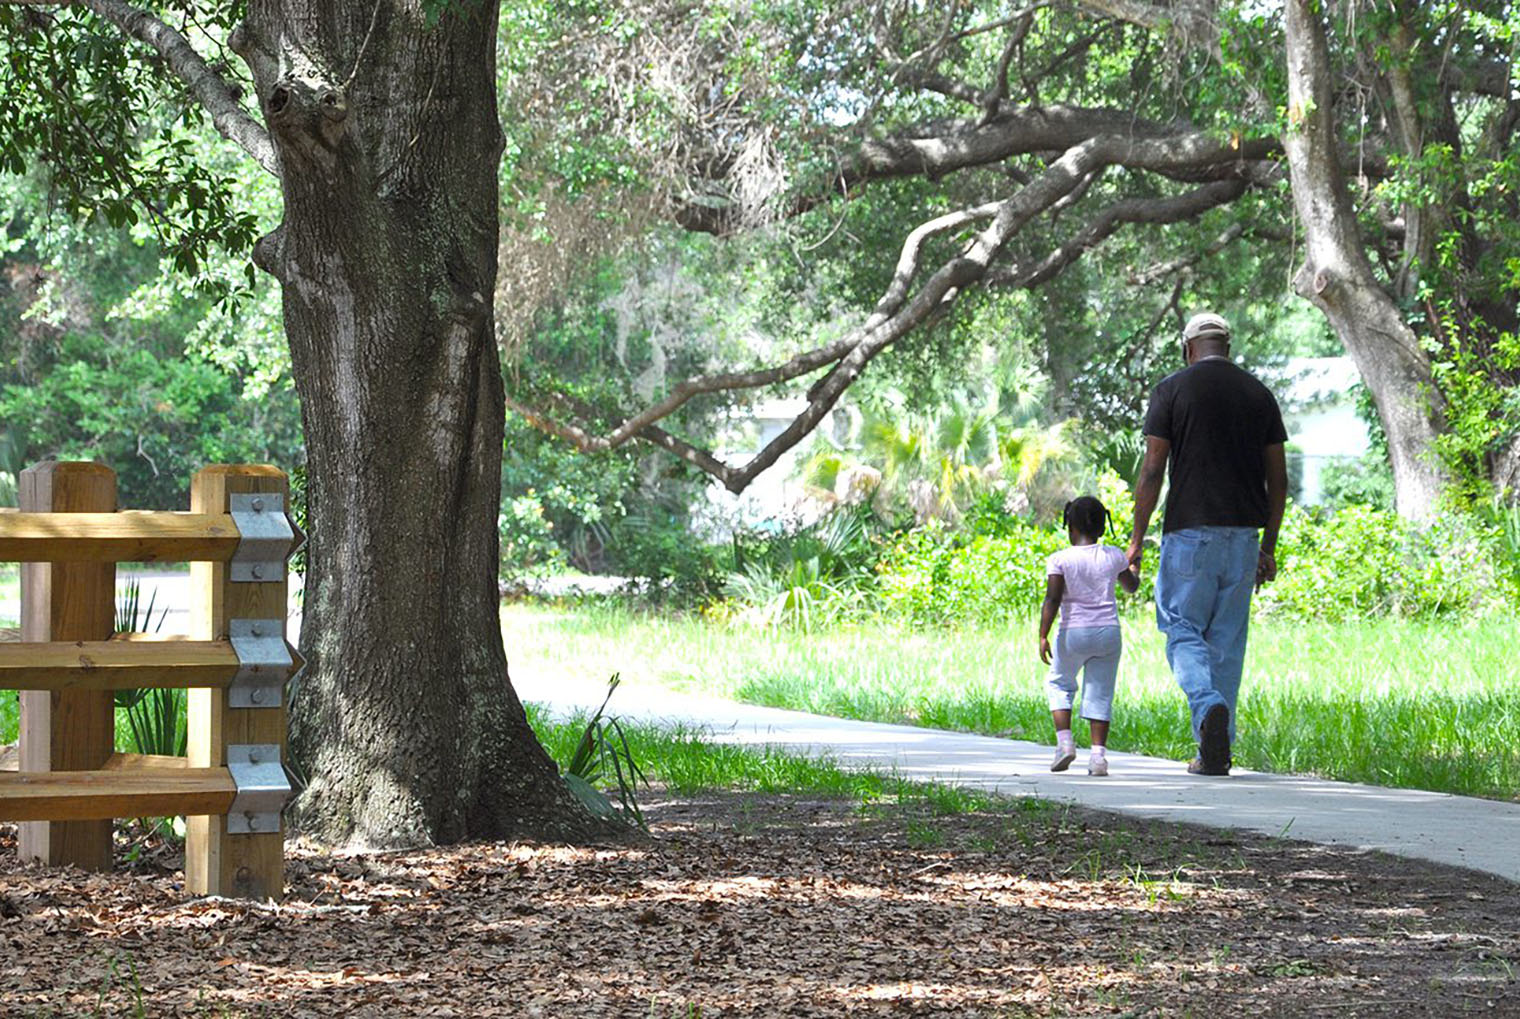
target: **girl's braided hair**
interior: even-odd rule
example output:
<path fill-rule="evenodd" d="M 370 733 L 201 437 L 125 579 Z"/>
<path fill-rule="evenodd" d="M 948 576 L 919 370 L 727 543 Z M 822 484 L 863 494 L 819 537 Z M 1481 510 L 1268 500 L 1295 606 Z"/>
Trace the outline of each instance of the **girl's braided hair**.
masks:
<path fill-rule="evenodd" d="M 1094 538 L 1101 538 L 1111 527 L 1111 514 L 1096 497 L 1085 495 L 1067 502 L 1063 508 L 1062 523 L 1080 534 Z"/>

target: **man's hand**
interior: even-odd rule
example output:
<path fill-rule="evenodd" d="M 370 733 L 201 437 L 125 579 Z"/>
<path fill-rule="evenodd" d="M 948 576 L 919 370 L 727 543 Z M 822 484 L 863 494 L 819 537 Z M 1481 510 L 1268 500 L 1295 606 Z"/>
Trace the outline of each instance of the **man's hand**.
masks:
<path fill-rule="evenodd" d="M 1141 573 L 1141 568 L 1144 552 L 1143 538 L 1132 538 L 1126 553 L 1126 558 L 1137 579 Z"/>
<path fill-rule="evenodd" d="M 1256 589 L 1259 590 L 1263 584 L 1273 581 L 1277 573 L 1277 566 L 1274 555 L 1264 548 L 1259 551 L 1256 573 Z"/>
<path fill-rule="evenodd" d="M 1039 652 L 1042 663 L 1049 665 L 1052 659 L 1052 651 L 1050 641 L 1048 636 L 1042 636 L 1039 642 Z"/>

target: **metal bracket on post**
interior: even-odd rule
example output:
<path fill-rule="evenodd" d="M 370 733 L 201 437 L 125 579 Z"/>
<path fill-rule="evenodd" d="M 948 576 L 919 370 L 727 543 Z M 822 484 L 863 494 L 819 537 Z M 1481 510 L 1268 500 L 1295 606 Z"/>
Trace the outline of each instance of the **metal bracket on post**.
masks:
<path fill-rule="evenodd" d="M 228 708 L 276 708 L 282 704 L 284 685 L 294 670 L 294 663 L 284 636 L 284 620 L 234 619 L 228 622 L 230 642 L 238 657 L 239 669 L 228 690 Z"/>
<path fill-rule="evenodd" d="M 230 564 L 229 579 L 235 582 L 274 582 L 285 579 L 286 560 L 291 551 L 295 535 L 284 508 L 284 495 L 276 493 L 242 493 L 229 495 L 230 512 L 242 538 Z"/>
<path fill-rule="evenodd" d="M 237 791 L 226 819 L 226 831 L 230 834 L 274 833 L 281 829 L 281 812 L 291 793 L 291 788 L 282 764 L 280 747 L 276 744 L 246 744 L 227 746 L 228 766 Z"/>

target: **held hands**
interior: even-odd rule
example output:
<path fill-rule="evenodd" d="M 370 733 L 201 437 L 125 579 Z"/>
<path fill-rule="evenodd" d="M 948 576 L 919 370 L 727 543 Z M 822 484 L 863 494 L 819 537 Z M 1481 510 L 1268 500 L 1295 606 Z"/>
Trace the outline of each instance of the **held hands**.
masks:
<path fill-rule="evenodd" d="M 1126 552 L 1126 558 L 1137 579 L 1140 575 L 1144 552 L 1143 538 L 1132 538 Z"/>
<path fill-rule="evenodd" d="M 1039 652 L 1042 663 L 1049 665 L 1052 659 L 1052 651 L 1050 641 L 1048 636 L 1041 636 L 1039 643 Z"/>

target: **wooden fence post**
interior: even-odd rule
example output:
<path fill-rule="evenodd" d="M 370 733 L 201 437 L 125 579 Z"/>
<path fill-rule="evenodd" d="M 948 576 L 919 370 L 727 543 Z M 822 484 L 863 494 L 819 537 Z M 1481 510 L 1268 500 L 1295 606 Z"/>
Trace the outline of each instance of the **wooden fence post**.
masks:
<path fill-rule="evenodd" d="M 110 690 L 57 691 L 21 691 L 18 759 L 22 771 L 94 770 L 103 767 L 114 751 L 114 696 Z M 24 563 L 21 567 L 22 641 L 35 642 L 108 639 L 115 628 L 115 563 Z M 113 469 L 98 463 L 49 461 L 23 470 L 18 481 L 19 510 L 37 512 L 116 512 L 116 477 Z M 38 859 L 54 866 L 72 864 L 88 870 L 109 871 L 112 865 L 112 821 L 24 822 L 18 826 L 19 856 Z"/>
<path fill-rule="evenodd" d="M 228 834 L 225 815 L 187 817 L 185 872 L 187 888 L 192 893 L 278 900 L 283 894 L 283 828 L 251 834 Z M 285 704 L 271 708 L 229 708 L 226 689 L 189 689 L 188 694 L 188 761 L 190 768 L 227 766 L 227 746 L 243 744 L 276 744 L 283 762 L 288 729 Z M 279 619 L 282 635 L 287 612 L 287 585 L 283 568 L 274 581 L 232 581 L 230 563 L 196 562 L 192 564 L 192 638 L 206 640 L 228 637 L 232 619 Z M 232 494 L 276 493 L 288 500 L 288 480 L 283 471 L 268 465 L 219 465 L 203 468 L 191 481 L 191 511 L 195 513 L 228 513 Z"/>

